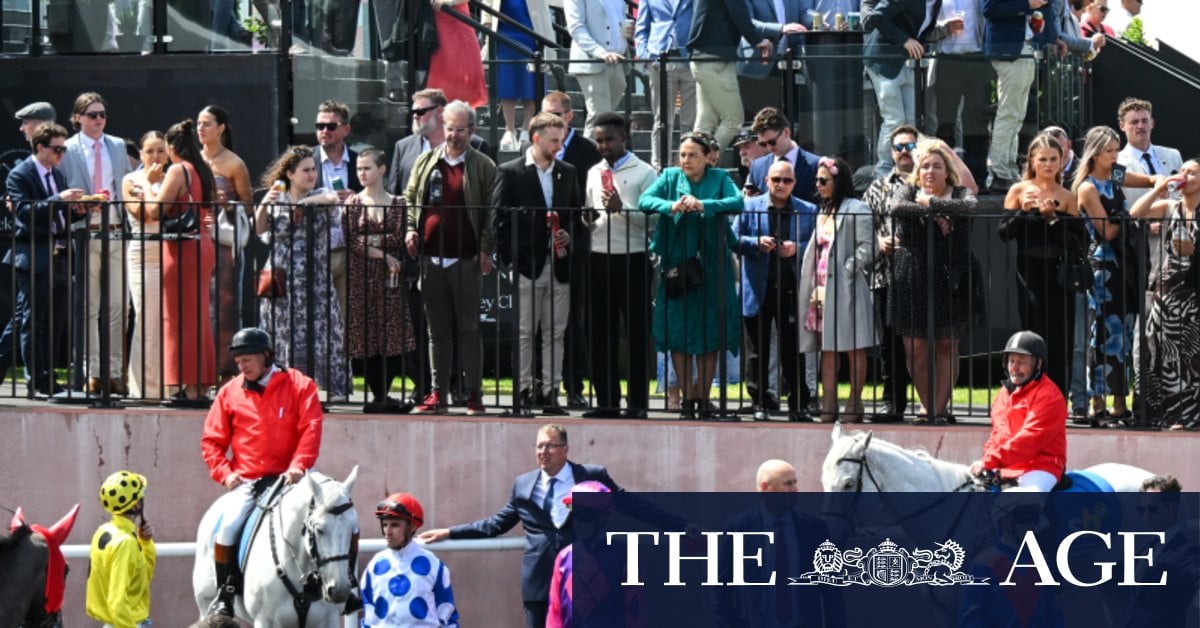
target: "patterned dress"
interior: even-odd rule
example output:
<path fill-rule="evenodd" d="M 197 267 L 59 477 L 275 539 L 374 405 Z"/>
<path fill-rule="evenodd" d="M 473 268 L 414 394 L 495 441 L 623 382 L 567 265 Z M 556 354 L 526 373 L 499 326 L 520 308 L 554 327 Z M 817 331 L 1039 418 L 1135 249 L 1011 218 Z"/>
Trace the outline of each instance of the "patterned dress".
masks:
<path fill-rule="evenodd" d="M 1085 224 L 1092 241 L 1089 257 L 1094 276 L 1094 285 L 1088 293 L 1088 324 L 1090 335 L 1087 357 L 1089 393 L 1091 397 L 1114 395 L 1125 396 L 1129 391 L 1127 372 L 1137 307 L 1136 288 L 1131 289 L 1130 283 L 1137 274 L 1129 272 L 1126 266 L 1136 269 L 1135 252 L 1125 250 L 1125 233 L 1110 241 L 1105 240 L 1089 219 Z M 1101 181 L 1089 176 L 1087 180 L 1096 186 L 1107 218 L 1127 218 L 1128 214 L 1124 208 L 1124 194 L 1122 188 L 1111 180 Z"/>
<path fill-rule="evenodd" d="M 357 203 L 348 206 L 345 226 L 347 243 L 349 248 L 347 337 L 348 355 L 353 359 L 380 356 L 397 356 L 415 349 L 415 340 L 405 300 L 407 285 L 402 276 L 397 277 L 395 287 L 388 287 L 389 273 L 385 260 L 368 257 L 367 247 L 382 249 L 388 254 L 400 260 L 404 259 L 405 205 L 403 197 L 393 197 L 393 204 L 385 209 L 384 222 L 380 222 L 369 217 L 367 207 Z"/>
<path fill-rule="evenodd" d="M 1200 231 L 1194 215 L 1190 221 L 1182 214 L 1182 203 L 1176 202 L 1170 205 L 1163 224 L 1164 245 L 1161 272 L 1153 285 L 1154 297 L 1146 323 L 1147 347 L 1150 365 L 1145 380 L 1144 398 L 1148 401 L 1152 419 L 1193 427 L 1200 423 L 1200 326 L 1196 322 L 1200 317 L 1200 297 L 1197 292 L 1195 255 L 1184 256 L 1174 245 L 1174 241 L 1200 242 Z"/>
<path fill-rule="evenodd" d="M 814 290 L 820 293 L 820 305 L 810 298 L 805 317 L 805 327 L 810 331 L 818 332 L 823 331 L 824 327 L 823 317 L 825 304 L 824 299 L 824 293 L 827 283 L 829 259 L 834 234 L 835 220 L 831 214 L 822 214 L 818 219 L 817 228 L 814 234 L 814 242 L 818 248 L 816 268 L 814 275 Z"/>
<path fill-rule="evenodd" d="M 303 220 L 296 224 L 291 221 L 293 206 L 278 204 L 269 208 L 270 229 L 260 237 L 272 249 L 268 266 L 285 270 L 286 276 L 286 298 L 260 299 L 260 318 L 263 328 L 273 335 L 277 359 L 287 366 L 296 368 L 310 376 L 332 396 L 346 396 L 349 391 L 349 374 L 345 348 L 343 319 L 331 279 L 329 259 L 329 208 L 315 205 L 303 205 Z"/>

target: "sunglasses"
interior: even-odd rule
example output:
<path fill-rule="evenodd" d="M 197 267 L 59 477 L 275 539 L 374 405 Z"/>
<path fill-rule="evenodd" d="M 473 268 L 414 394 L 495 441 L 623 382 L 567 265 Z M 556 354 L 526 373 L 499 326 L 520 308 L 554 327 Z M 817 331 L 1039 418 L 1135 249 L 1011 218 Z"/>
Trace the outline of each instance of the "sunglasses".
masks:
<path fill-rule="evenodd" d="M 105 111 L 93 111 L 91 112 L 86 112 L 82 114 L 93 120 L 100 119 L 106 119 L 107 115 Z"/>
<path fill-rule="evenodd" d="M 422 117 L 428 113 L 438 108 L 438 105 L 431 105 L 431 106 L 420 108 L 415 108 L 411 110 L 413 116 Z"/>
<path fill-rule="evenodd" d="M 817 185 L 824 185 L 830 181 L 831 180 L 825 177 L 816 177 L 815 181 Z"/>
<path fill-rule="evenodd" d="M 51 150 L 57 155 L 63 155 L 67 149 L 65 146 L 46 146 Z"/>
<path fill-rule="evenodd" d="M 1098 7 L 1100 12 L 1103 13 L 1107 13 L 1110 11 L 1109 7 L 1105 6 L 1100 6 L 1102 7 Z"/>
<path fill-rule="evenodd" d="M 769 177 L 768 180 L 772 183 L 792 184 L 795 180 L 794 178 L 786 177 Z"/>
<path fill-rule="evenodd" d="M 897 152 L 912 152 L 917 146 L 917 142 L 909 142 L 905 143 L 898 143 L 892 145 L 893 150 Z"/>
<path fill-rule="evenodd" d="M 760 140 L 757 142 L 760 147 L 775 147 L 777 143 L 780 138 L 781 133 L 769 140 Z"/>
<path fill-rule="evenodd" d="M 335 131 L 342 124 L 337 122 L 330 122 L 328 123 L 315 123 L 315 129 L 318 131 Z"/>

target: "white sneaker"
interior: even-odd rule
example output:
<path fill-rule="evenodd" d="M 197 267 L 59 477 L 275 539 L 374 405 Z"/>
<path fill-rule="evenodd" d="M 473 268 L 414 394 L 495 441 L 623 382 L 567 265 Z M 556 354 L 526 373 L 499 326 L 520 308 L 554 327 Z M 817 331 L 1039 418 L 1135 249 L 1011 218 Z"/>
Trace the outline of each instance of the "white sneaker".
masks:
<path fill-rule="evenodd" d="M 517 152 L 519 148 L 517 137 L 512 131 L 506 130 L 500 141 L 499 151 L 504 152 Z"/>

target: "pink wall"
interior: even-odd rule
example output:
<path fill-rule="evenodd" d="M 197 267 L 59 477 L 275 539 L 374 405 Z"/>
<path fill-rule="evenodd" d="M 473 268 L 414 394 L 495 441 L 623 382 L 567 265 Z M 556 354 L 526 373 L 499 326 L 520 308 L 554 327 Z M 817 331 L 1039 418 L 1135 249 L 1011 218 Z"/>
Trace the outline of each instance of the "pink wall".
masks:
<path fill-rule="evenodd" d="M 125 467 L 149 476 L 147 511 L 159 541 L 192 541 L 201 514 L 222 489 L 209 479 L 197 447 L 204 417 L 200 414 L 138 409 L 105 412 L 41 406 L 0 413 L 0 441 L 9 444 L 0 464 L 5 489 L 0 506 L 23 506 L 32 521 L 51 523 L 77 501 L 84 507 L 68 543 L 85 544 L 105 516 L 95 497 L 100 482 L 107 474 Z M 337 415 L 327 418 L 319 470 L 343 478 L 356 463 L 360 468 L 355 494 L 365 539 L 380 536 L 370 519 L 374 503 L 387 492 L 410 491 L 423 502 L 427 527 L 440 527 L 489 515 L 505 503 L 514 476 L 535 466 L 533 442 L 540 419 L 496 419 L 388 417 Z M 700 424 L 669 421 L 568 421 L 572 460 L 604 464 L 627 489 L 646 491 L 751 491 L 758 462 L 776 456 L 796 465 L 802 490 L 819 490 L 819 468 L 829 443 L 829 426 L 805 424 Z M 1195 435 L 1072 429 L 1070 436 L 1071 467 L 1117 460 L 1174 475 L 1193 491 L 1200 481 L 1200 438 Z M 524 626 L 519 596 L 519 552 L 443 553 L 450 566 L 463 623 L 501 628 Z M 191 559 L 161 559 L 153 586 L 152 617 L 159 626 L 185 626 L 197 616 L 191 601 Z M 907 446 L 922 446 L 939 457 L 968 462 L 976 456 L 987 434 L 979 427 L 920 428 L 879 425 L 876 435 Z M 87 561 L 72 561 L 67 588 L 67 625 L 96 625 L 82 615 Z"/>

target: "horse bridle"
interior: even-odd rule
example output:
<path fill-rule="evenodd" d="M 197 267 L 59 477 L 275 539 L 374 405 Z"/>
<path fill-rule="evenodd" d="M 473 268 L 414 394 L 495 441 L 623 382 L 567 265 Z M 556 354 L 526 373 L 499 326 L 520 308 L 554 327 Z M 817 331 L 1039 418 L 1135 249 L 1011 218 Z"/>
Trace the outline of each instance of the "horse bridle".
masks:
<path fill-rule="evenodd" d="M 322 599 L 321 586 L 323 582 L 319 572 L 322 566 L 335 562 L 346 561 L 351 588 L 357 588 L 357 580 L 354 571 L 354 556 L 351 551 L 333 556 L 322 556 L 317 545 L 316 534 L 310 523 L 311 516 L 316 510 L 315 498 L 311 498 L 308 510 L 304 518 L 301 534 L 306 540 L 306 550 L 314 565 L 311 571 L 302 574 L 299 587 L 289 578 L 280 560 L 276 542 L 275 517 L 269 517 L 269 533 L 271 550 L 276 573 L 293 599 L 293 605 L 297 614 L 299 627 L 304 628 L 309 610 L 313 602 Z M 353 508 L 353 500 L 348 500 L 343 504 L 325 509 L 326 513 L 336 516 L 340 515 Z M 278 516 L 282 520 L 282 511 Z"/>
<path fill-rule="evenodd" d="M 863 480 L 864 474 L 872 481 L 878 492 L 883 493 L 884 489 L 871 470 L 867 457 L 868 446 L 864 446 L 861 456 L 854 458 L 846 455 L 837 460 L 838 465 L 844 462 L 850 462 L 858 465 L 858 472 L 856 477 L 855 496 L 849 509 L 842 513 L 836 513 L 848 522 L 857 507 L 860 500 L 864 485 Z M 908 514 L 894 522 L 895 526 L 916 517 L 938 506 L 942 500 L 936 500 L 928 505 Z M 957 493 L 977 483 L 974 478 L 970 478 L 949 492 Z M 964 510 L 960 510 L 959 514 L 955 519 L 951 529 L 955 527 L 963 515 Z"/>

